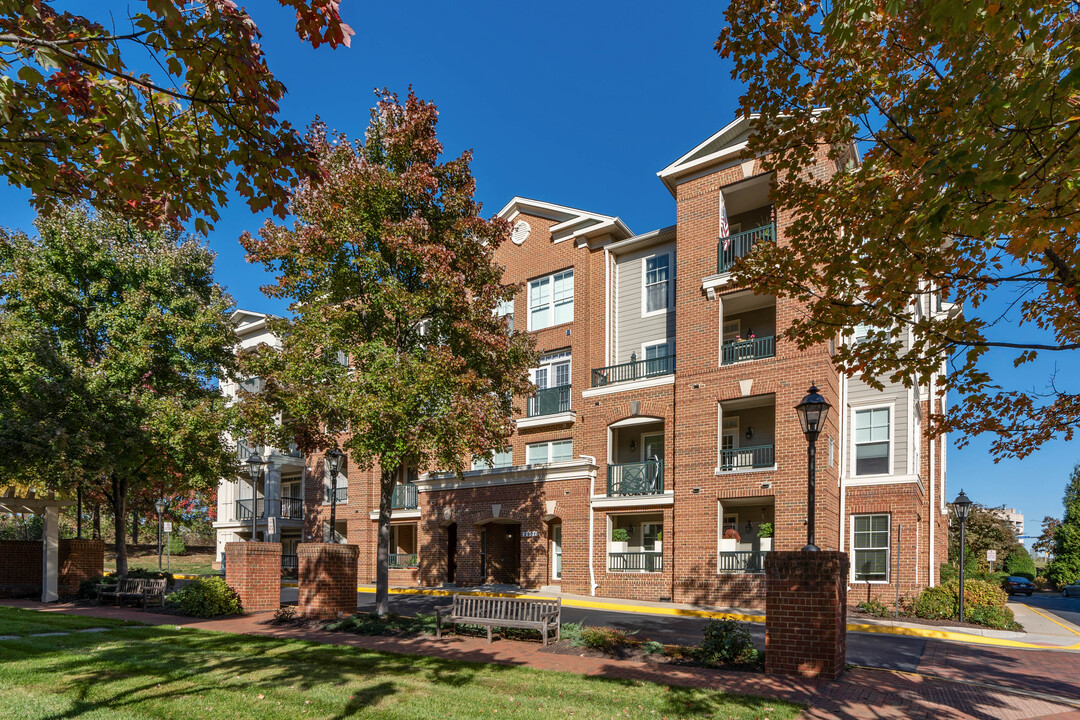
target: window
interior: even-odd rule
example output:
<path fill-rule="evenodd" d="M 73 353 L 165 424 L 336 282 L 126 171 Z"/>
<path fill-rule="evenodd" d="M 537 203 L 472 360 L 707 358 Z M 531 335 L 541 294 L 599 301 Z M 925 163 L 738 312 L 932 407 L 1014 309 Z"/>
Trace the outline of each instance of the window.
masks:
<path fill-rule="evenodd" d="M 871 330 L 869 325 L 859 324 L 854 327 L 854 333 L 851 342 L 854 344 L 858 344 L 867 340 Z"/>
<path fill-rule="evenodd" d="M 563 323 L 571 322 L 573 318 L 573 268 L 547 277 L 531 281 L 529 285 L 529 330 L 536 330 Z"/>
<path fill-rule="evenodd" d="M 562 572 L 562 523 L 552 525 L 551 530 L 552 556 L 552 575 L 553 579 L 560 579 Z"/>
<path fill-rule="evenodd" d="M 347 466 L 344 458 L 339 467 L 339 471 L 334 485 L 336 488 L 336 504 L 347 503 L 347 487 L 348 483 L 347 474 Z M 331 481 L 328 463 L 324 461 L 324 504 L 330 504 L 331 500 Z"/>
<path fill-rule="evenodd" d="M 514 299 L 513 298 L 500 302 L 496 307 L 494 316 L 505 319 L 508 331 L 513 331 L 514 327 Z"/>
<path fill-rule="evenodd" d="M 674 371 L 673 363 L 671 358 L 674 354 L 675 343 L 672 341 L 648 344 L 643 347 L 646 361 L 645 368 L 646 375 L 660 375 L 670 373 Z"/>
<path fill-rule="evenodd" d="M 672 285 L 673 276 L 670 253 L 644 258 L 644 303 L 643 314 L 662 312 L 668 310 L 672 305 L 673 296 Z"/>
<path fill-rule="evenodd" d="M 661 535 L 662 524 L 658 523 L 644 523 L 642 526 L 642 547 L 644 551 L 649 552 L 657 551 L 657 543 Z"/>
<path fill-rule="evenodd" d="M 856 410 L 855 415 L 855 475 L 869 475 L 888 474 L 890 470 L 890 408 L 872 408 L 874 409 Z"/>
<path fill-rule="evenodd" d="M 570 365 L 571 353 L 563 352 L 542 357 L 538 366 L 532 372 L 532 379 L 539 389 L 559 387 L 571 384 L 570 375 Z"/>
<path fill-rule="evenodd" d="M 531 465 L 563 461 L 572 459 L 572 440 L 563 440 L 544 443 L 539 443 L 527 445 L 527 463 Z"/>
<path fill-rule="evenodd" d="M 490 463 L 481 456 L 474 457 L 472 464 L 472 470 L 478 470 L 500 468 L 508 467 L 512 466 L 512 448 L 506 448 L 494 452 Z"/>
<path fill-rule="evenodd" d="M 886 514 L 875 514 L 873 515 L 856 515 L 852 517 L 852 546 L 854 553 L 853 571 L 855 580 L 869 582 L 888 582 L 890 526 L 890 516 Z"/>

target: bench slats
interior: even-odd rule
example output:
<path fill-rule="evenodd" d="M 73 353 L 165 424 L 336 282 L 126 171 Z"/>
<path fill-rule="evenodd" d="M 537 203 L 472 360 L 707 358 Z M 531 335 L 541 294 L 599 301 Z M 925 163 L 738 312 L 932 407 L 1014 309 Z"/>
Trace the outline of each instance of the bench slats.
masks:
<path fill-rule="evenodd" d="M 491 627 L 520 627 L 540 630 L 543 635 L 544 646 L 548 643 L 548 629 L 554 626 L 557 640 L 560 636 L 561 622 L 561 599 L 505 598 L 499 597 L 463 595 L 455 594 L 451 605 L 436 608 L 437 624 L 437 637 L 441 637 L 442 613 L 449 611 L 444 620 L 454 623 L 478 624 L 488 627 L 488 641 L 491 642 Z"/>

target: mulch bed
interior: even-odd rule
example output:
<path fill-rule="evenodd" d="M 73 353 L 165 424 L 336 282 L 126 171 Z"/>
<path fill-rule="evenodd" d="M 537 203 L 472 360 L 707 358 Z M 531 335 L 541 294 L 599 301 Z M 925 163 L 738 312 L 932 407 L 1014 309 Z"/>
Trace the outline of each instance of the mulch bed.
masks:
<path fill-rule="evenodd" d="M 705 665 L 685 656 L 646 652 L 639 646 L 627 646 L 616 648 L 610 652 L 586 647 L 573 646 L 568 640 L 564 639 L 550 644 L 540 651 L 552 654 L 622 660 L 655 665 L 669 665 L 699 667 L 706 667 L 728 671 L 749 672 L 759 673 L 763 671 L 763 664 L 725 664 L 721 666 Z"/>
<path fill-rule="evenodd" d="M 959 627 L 983 630 L 997 628 L 989 628 L 983 625 L 951 619 L 931 619 L 914 617 L 901 614 L 897 617 L 889 616 L 885 618 L 849 607 L 849 621 L 858 621 L 867 619 L 892 620 L 921 625 L 941 627 Z M 1027 632 L 1021 629 L 1016 632 Z"/>

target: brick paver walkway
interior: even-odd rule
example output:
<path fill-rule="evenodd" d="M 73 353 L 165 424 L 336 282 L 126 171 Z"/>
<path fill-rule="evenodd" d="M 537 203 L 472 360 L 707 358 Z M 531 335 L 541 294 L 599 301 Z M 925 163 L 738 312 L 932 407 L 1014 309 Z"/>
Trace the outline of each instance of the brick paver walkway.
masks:
<path fill-rule="evenodd" d="M 1004 688 L 1048 694 L 1072 699 L 1080 703 L 1080 654 L 1074 653 L 978 646 L 931 640 L 927 644 L 917 668 L 919 673 L 952 679 L 975 680 Z"/>
<path fill-rule="evenodd" d="M 1036 668 L 1058 667 L 1059 660 L 1049 651 L 1015 651 L 1036 653 L 1038 661 L 1021 656 L 1012 663 L 1011 683 L 1000 683 L 1000 687 L 979 686 L 916 675 L 858 668 L 848 671 L 838 682 L 811 681 L 749 673 L 732 672 L 543 653 L 539 644 L 500 640 L 490 645 L 482 638 L 452 636 L 439 641 L 427 637 L 407 638 L 369 637 L 271 626 L 265 614 L 218 620 L 198 620 L 126 609 L 52 605 L 49 610 L 92 616 L 122 618 L 154 624 L 182 625 L 209 630 L 338 644 L 360 648 L 478 662 L 525 665 L 539 669 L 696 687 L 708 687 L 727 692 L 757 695 L 808 704 L 804 717 L 825 720 L 844 718 L 900 719 L 939 718 L 944 719 L 1013 720 L 1040 718 L 1046 720 L 1080 720 L 1080 699 L 1076 705 L 1016 693 L 1025 676 L 1035 677 Z M 973 662 L 977 654 L 983 654 L 991 665 L 999 660 L 987 654 L 987 648 L 972 648 L 970 656 L 953 652 L 954 644 L 936 650 L 927 665 L 936 675 L 980 681 L 980 670 Z M 39 603 L 4 601 L 8 604 L 45 610 Z M 1080 666 L 1074 653 L 1059 662 Z M 995 675 L 986 675 L 988 683 L 999 683 Z M 1023 673 L 1014 670 L 1022 665 L 1031 667 Z M 1073 687 L 1067 697 L 1080 697 Z"/>

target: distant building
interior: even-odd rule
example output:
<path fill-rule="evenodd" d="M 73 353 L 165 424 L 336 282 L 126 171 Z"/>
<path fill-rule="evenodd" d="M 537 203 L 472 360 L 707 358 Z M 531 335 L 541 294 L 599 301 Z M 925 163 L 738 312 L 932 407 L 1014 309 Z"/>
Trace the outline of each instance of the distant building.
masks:
<path fill-rule="evenodd" d="M 1024 535 L 1024 515 L 1015 508 L 1005 508 L 1003 507 L 997 510 L 999 516 L 1007 520 L 1014 528 L 1018 536 Z"/>

